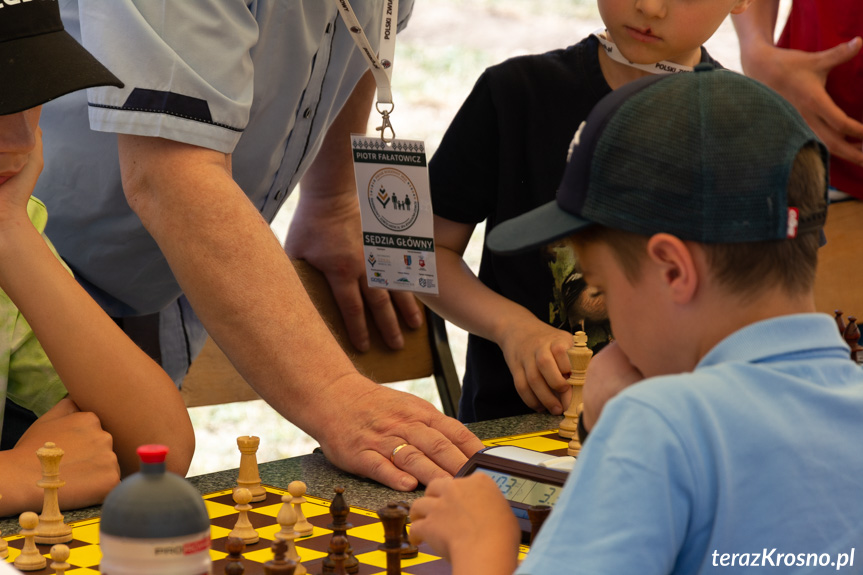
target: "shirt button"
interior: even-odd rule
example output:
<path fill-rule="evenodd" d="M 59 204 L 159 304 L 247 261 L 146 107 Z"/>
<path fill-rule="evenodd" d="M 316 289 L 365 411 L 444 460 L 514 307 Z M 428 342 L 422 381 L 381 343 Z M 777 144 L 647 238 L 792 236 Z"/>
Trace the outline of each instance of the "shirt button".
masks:
<path fill-rule="evenodd" d="M 276 201 L 280 201 L 284 196 L 285 194 L 285 190 L 278 190 L 275 195 L 274 198 Z"/>
<path fill-rule="evenodd" d="M 310 108 L 306 108 L 303 113 L 303 118 L 307 119 L 309 118 L 311 114 L 311 110 Z"/>

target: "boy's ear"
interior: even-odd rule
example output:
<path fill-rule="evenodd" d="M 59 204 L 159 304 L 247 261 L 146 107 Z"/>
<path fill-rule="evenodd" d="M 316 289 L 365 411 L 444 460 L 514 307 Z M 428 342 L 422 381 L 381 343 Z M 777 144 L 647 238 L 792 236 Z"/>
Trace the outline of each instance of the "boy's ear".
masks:
<path fill-rule="evenodd" d="M 653 236 L 648 240 L 647 249 L 647 254 L 654 267 L 661 275 L 661 281 L 668 290 L 672 301 L 679 304 L 685 304 L 692 300 L 698 288 L 698 269 L 695 263 L 692 252 L 684 241 L 670 234 L 660 233 Z"/>
<path fill-rule="evenodd" d="M 733 14 L 739 14 L 745 11 L 749 6 L 753 0 L 739 0 L 732 9 L 730 13 Z"/>

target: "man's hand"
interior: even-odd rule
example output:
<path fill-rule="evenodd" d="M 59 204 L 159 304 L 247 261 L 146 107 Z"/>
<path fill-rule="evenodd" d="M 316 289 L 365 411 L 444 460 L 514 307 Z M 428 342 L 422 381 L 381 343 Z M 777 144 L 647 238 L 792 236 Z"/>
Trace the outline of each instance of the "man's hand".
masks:
<path fill-rule="evenodd" d="M 108 493 L 120 480 L 120 471 L 116 456 L 112 450 L 112 436 L 103 430 L 96 415 L 90 412 L 81 412 L 71 399 L 65 398 L 36 421 L 22 436 L 12 450 L 1 453 L 0 477 L 6 487 L 0 500 L 0 516 L 41 509 L 44 491 L 36 486 L 36 482 L 42 478 L 41 466 L 35 452 L 47 442 L 53 442 L 64 451 L 60 469 L 62 479 L 67 483 L 59 492 L 60 509 L 73 509 L 100 504 Z"/>
<path fill-rule="evenodd" d="M 404 341 L 396 314 L 400 312 L 408 326 L 415 329 L 423 326 L 423 315 L 413 294 L 409 292 L 390 291 L 368 287 L 358 204 L 352 189 L 350 194 L 329 196 L 325 199 L 303 196 L 293 217 L 285 244 L 285 250 L 290 257 L 303 259 L 324 273 L 343 316 L 351 342 L 360 351 L 368 351 L 370 342 L 364 306 L 368 305 L 384 340 L 391 349 L 402 349 Z"/>
<path fill-rule="evenodd" d="M 335 465 L 349 472 L 374 479 L 396 490 L 407 491 L 415 489 L 419 482 L 428 485 L 433 479 L 453 476 L 466 462 L 468 457 L 483 447 L 481 441 L 456 420 L 442 414 L 428 402 L 410 394 L 391 389 L 357 376 L 350 383 L 337 386 L 350 392 L 337 398 L 330 396 L 325 411 L 336 415 L 329 420 L 320 422 L 320 427 L 309 431 L 312 436 L 318 439 L 327 458 Z M 394 457 L 390 460 L 394 450 L 402 445 Z"/>
<path fill-rule="evenodd" d="M 438 553 L 453 565 L 453 573 L 470 573 L 478 575 L 484 573 L 509 574 L 515 570 L 520 539 L 520 530 L 513 513 L 494 481 L 484 473 L 476 473 L 467 477 L 451 480 L 436 480 L 428 486 L 424 497 L 414 502 L 411 507 L 410 541 L 415 544 L 426 542 Z"/>
<path fill-rule="evenodd" d="M 385 342 L 393 349 L 402 349 L 404 341 L 396 314 L 400 312 L 409 327 L 416 329 L 423 325 L 423 316 L 413 295 L 407 292 L 392 292 L 368 287 L 365 272 L 365 257 L 350 140 L 351 133 L 365 133 L 376 85 L 372 73 L 366 72 L 331 126 L 313 163 L 302 177 L 299 203 L 290 225 L 284 251 L 291 257 L 304 259 L 325 274 L 342 313 L 351 342 L 360 351 L 369 350 L 369 333 L 363 305 L 368 305 Z"/>
<path fill-rule="evenodd" d="M 582 417 L 585 428 L 590 431 L 598 420 L 606 402 L 627 387 L 645 378 L 630 362 L 629 359 L 620 348 L 616 342 L 612 341 L 601 350 L 597 355 L 592 358 L 585 375 L 586 380 L 583 389 L 583 399 L 584 409 Z"/>
<path fill-rule="evenodd" d="M 554 328 L 530 316 L 527 324 L 519 326 L 510 326 L 503 335 L 503 339 L 497 343 L 502 350 L 508 366 L 513 376 L 515 386 L 522 400 L 529 407 L 537 411 L 547 410 L 554 415 L 560 415 L 568 406 L 572 390 L 566 382 L 566 378 L 572 369 L 566 352 L 573 344 L 572 335 L 565 331 Z"/>
<path fill-rule="evenodd" d="M 809 52 L 779 48 L 763 43 L 741 52 L 742 67 L 746 74 L 772 87 L 790 102 L 801 114 L 812 129 L 827 146 L 831 154 L 863 166 L 863 153 L 860 142 L 863 138 L 863 125 L 860 118 L 850 118 L 835 103 L 825 89 L 828 74 L 833 68 L 857 56 L 861 48 L 861 38 L 857 37 L 850 41 L 820 52 Z"/>

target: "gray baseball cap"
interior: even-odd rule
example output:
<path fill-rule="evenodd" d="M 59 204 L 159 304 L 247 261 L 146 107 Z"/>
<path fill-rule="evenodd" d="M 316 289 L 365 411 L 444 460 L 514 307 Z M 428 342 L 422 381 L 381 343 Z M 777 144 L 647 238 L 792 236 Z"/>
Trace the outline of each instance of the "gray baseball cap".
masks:
<path fill-rule="evenodd" d="M 610 93 L 594 107 L 574 139 L 565 171 L 554 201 L 498 225 L 487 235 L 487 247 L 499 254 L 519 253 L 558 240 L 594 224 L 646 235 L 668 232 L 682 239 L 706 243 L 754 242 L 781 239 L 823 228 L 827 210 L 804 214 L 787 204 L 787 187 L 795 157 L 805 145 L 818 146 L 826 168 L 829 152 L 790 103 L 766 86 L 735 72 L 714 69 L 710 64 L 700 64 L 693 73 L 649 76 L 630 83 Z M 826 198 L 828 182 L 825 174 L 824 193 Z"/>

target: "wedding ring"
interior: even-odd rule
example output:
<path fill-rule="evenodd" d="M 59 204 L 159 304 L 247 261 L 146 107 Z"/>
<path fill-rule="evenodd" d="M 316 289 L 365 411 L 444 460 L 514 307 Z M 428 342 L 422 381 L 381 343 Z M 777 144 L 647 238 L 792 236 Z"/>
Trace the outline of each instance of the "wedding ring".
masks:
<path fill-rule="evenodd" d="M 409 445 L 408 443 L 403 443 L 393 449 L 393 450 L 390 457 L 391 463 L 395 464 L 394 463 L 394 459 L 396 454 L 403 448 Z"/>

